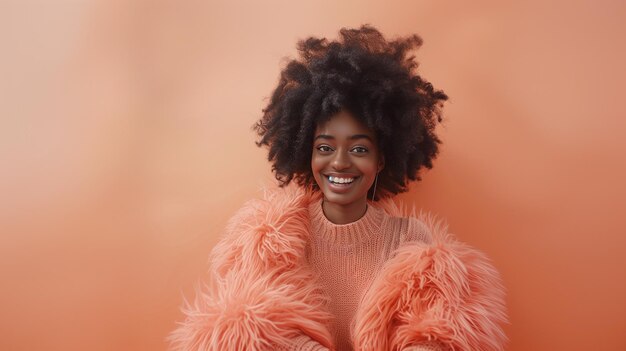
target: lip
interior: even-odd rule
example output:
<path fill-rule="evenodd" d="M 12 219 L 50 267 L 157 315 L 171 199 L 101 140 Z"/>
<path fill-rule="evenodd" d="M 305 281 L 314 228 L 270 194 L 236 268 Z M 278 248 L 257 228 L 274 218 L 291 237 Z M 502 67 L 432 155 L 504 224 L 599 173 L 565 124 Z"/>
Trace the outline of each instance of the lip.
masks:
<path fill-rule="evenodd" d="M 361 178 L 360 176 L 352 174 L 338 173 L 327 173 L 329 174 L 324 174 L 324 178 L 327 185 L 330 190 L 336 193 L 345 193 L 351 190 L 355 185 Z M 354 181 L 346 185 L 342 184 L 333 184 L 328 178 L 331 176 L 336 177 L 351 178 L 355 178 Z"/>
<path fill-rule="evenodd" d="M 355 178 L 359 176 L 360 175 L 347 173 L 341 173 L 331 172 L 329 173 L 324 173 L 323 175 L 328 177 L 329 176 L 347 178 Z"/>

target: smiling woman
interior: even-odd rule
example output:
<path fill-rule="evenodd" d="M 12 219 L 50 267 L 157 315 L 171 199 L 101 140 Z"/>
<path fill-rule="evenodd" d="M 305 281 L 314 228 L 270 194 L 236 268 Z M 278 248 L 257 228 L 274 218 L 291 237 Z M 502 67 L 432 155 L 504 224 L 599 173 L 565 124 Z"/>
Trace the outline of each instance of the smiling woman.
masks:
<path fill-rule="evenodd" d="M 417 64 L 407 52 L 422 45 L 418 35 L 387 41 L 377 29 L 366 25 L 358 29 L 342 29 L 340 42 L 310 37 L 297 43 L 302 58 L 288 63 L 261 119 L 253 126 L 261 138 L 256 145 L 266 146 L 279 187 L 267 190 L 263 199 L 252 199 L 232 218 L 223 237 L 213 249 L 211 279 L 205 290 L 198 291 L 194 303 L 185 307 L 186 320 L 170 336 L 175 350 L 503 350 L 507 340 L 501 325 L 507 322 L 503 286 L 498 272 L 483 253 L 453 238 L 445 224 L 424 213 L 404 212 L 391 200 L 394 195 L 407 190 L 409 180 L 420 180 L 419 170 L 432 167 L 440 141 L 435 132 L 436 122 L 441 120 L 439 105 L 448 98 L 415 72 Z"/>

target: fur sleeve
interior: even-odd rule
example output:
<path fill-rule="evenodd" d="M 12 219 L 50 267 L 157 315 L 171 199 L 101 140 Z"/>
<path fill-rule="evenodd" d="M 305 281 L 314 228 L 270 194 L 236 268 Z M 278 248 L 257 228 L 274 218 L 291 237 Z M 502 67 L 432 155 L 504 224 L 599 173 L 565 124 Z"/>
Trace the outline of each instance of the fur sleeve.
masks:
<path fill-rule="evenodd" d="M 364 307 L 357 318 L 359 322 L 355 330 L 355 348 L 359 350 L 399 350 L 428 341 L 436 340 L 455 350 L 503 350 L 508 340 L 500 325 L 508 322 L 505 306 L 505 290 L 499 274 L 485 254 L 455 239 L 441 222 L 433 224 L 426 221 L 432 233 L 434 243 L 411 242 L 399 248 L 394 258 L 386 263 L 381 274 L 363 299 Z"/>
<path fill-rule="evenodd" d="M 171 350 L 189 351 L 212 350 L 218 351 L 235 350 L 273 350 L 276 345 L 288 345 L 303 332 L 318 340 L 326 341 L 327 346 L 330 346 L 330 336 L 324 324 L 315 322 L 327 319 L 321 304 L 323 300 L 311 300 L 314 293 L 303 284 L 296 285 L 283 281 L 276 281 L 268 275 L 260 277 L 253 281 L 248 281 L 237 276 L 236 272 L 230 270 L 224 278 L 198 289 L 193 303 L 186 302 L 183 311 L 186 318 L 170 336 Z"/>
<path fill-rule="evenodd" d="M 331 346 L 331 336 L 326 325 L 332 317 L 324 307 L 327 302 L 319 287 L 310 283 L 313 279 L 312 273 L 301 264 L 307 230 L 300 225 L 306 209 L 292 204 L 302 200 L 295 194 L 288 196 L 249 201 L 232 217 L 219 241 L 211 252 L 211 268 L 208 282 L 196 290 L 193 303 L 185 302 L 183 309 L 185 319 L 168 337 L 172 350 L 182 351 L 229 350 L 272 350 L 277 345 L 290 345 L 294 339 L 303 333 L 325 346 Z"/>

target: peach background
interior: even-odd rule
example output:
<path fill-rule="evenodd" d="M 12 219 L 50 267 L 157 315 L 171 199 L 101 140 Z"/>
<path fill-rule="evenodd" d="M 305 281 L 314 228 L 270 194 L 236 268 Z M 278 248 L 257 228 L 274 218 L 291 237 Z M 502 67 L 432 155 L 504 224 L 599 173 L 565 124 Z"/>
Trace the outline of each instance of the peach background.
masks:
<path fill-rule="evenodd" d="M 389 36 L 419 33 L 426 42 L 417 55 L 423 75 L 451 96 L 440 131 L 445 144 L 435 166 L 403 199 L 445 216 L 457 237 L 487 252 L 501 272 L 508 288 L 510 350 L 626 350 L 625 219 L 626 180 L 624 82 L 626 5 L 621 1 L 469 1 L 132 1 L 0 1 L 0 271 L 3 283 L 0 292 L 0 350 L 165 350 L 164 338 L 181 317 L 178 307 L 207 269 L 207 256 L 226 220 L 246 199 L 259 195 L 258 188 L 272 180 L 264 149 L 256 148 L 250 127 L 259 116 L 286 56 L 293 56 L 296 41 L 310 34 L 335 38 L 339 27 L 372 23 Z"/>

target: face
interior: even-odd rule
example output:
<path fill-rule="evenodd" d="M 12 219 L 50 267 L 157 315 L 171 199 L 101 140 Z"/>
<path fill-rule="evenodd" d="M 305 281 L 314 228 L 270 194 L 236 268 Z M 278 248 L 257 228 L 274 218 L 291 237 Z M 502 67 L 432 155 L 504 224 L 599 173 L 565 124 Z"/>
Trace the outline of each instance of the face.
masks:
<path fill-rule="evenodd" d="M 347 206 L 360 203 L 365 204 L 367 199 L 367 192 L 373 184 L 377 173 L 384 167 L 384 161 L 379 151 L 375 133 L 360 122 L 348 111 L 343 110 L 331 117 L 331 119 L 317 127 L 314 136 L 311 164 L 312 172 L 316 181 L 324 195 L 325 201 L 331 202 L 338 205 Z"/>

